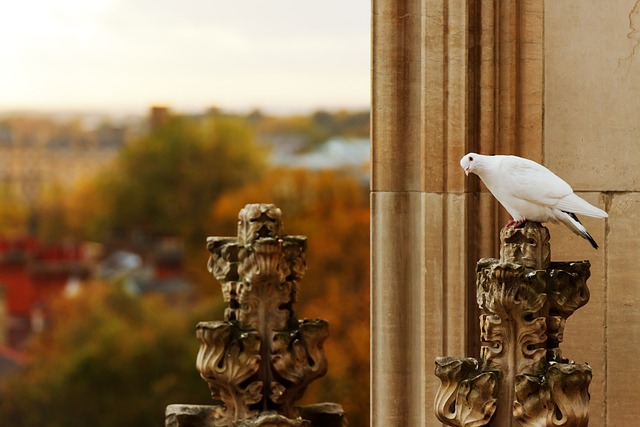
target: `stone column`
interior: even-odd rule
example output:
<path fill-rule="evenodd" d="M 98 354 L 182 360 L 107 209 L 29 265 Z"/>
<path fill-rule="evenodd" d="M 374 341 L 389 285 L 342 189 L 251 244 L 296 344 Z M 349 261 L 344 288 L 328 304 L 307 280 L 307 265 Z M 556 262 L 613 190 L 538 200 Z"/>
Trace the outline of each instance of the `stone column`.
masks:
<path fill-rule="evenodd" d="M 372 426 L 428 426 L 435 421 L 430 411 L 436 384 L 429 372 L 432 358 L 444 351 L 462 353 L 466 350 L 467 289 L 466 278 L 452 273 L 466 270 L 467 243 L 465 221 L 467 208 L 463 176 L 455 163 L 464 154 L 467 129 L 467 1 L 449 1 L 373 0 L 372 190 L 371 195 L 372 217 L 372 387 L 371 416 Z"/>
<path fill-rule="evenodd" d="M 450 426 L 535 427 L 573 426 L 583 427 L 588 425 L 589 384 L 591 380 L 591 368 L 586 364 L 577 364 L 562 357 L 560 347 L 567 318 L 589 301 L 589 292 L 586 282 L 590 274 L 589 261 L 550 263 L 549 231 L 539 224 L 527 222 L 522 228 L 505 227 L 500 234 L 501 247 L 500 259 L 481 259 L 477 266 L 477 302 L 482 311 L 480 318 L 480 358 L 441 357 L 436 359 L 436 375 L 442 380 L 435 401 L 436 415 L 440 421 Z"/>
<path fill-rule="evenodd" d="M 167 408 L 167 427 L 342 427 L 346 425 L 346 418 L 340 405 L 329 403 L 300 407 L 295 405 L 311 382 L 327 373 L 327 363 L 322 345 L 329 334 L 327 322 L 323 320 L 295 319 L 293 308 L 299 291 L 299 284 L 306 270 L 306 236 L 282 236 L 280 208 L 266 204 L 246 205 L 239 213 L 237 237 L 209 237 L 207 247 L 211 253 L 209 269 L 222 286 L 222 293 L 228 305 L 223 321 L 200 322 L 196 329 L 201 345 L 195 366 L 209 386 L 215 405 L 207 406 L 172 405 Z"/>
<path fill-rule="evenodd" d="M 475 303 L 474 266 L 478 258 L 495 256 L 499 226 L 507 220 L 492 196 L 482 189 L 477 178 L 466 179 L 458 164 L 459 159 L 468 151 L 521 154 L 540 162 L 542 149 L 542 0 L 423 0 L 372 0 L 372 264 L 372 385 L 371 418 L 373 426 L 432 426 L 435 421 L 430 410 L 438 381 L 430 373 L 432 360 L 440 354 L 478 354 L 478 309 Z"/>

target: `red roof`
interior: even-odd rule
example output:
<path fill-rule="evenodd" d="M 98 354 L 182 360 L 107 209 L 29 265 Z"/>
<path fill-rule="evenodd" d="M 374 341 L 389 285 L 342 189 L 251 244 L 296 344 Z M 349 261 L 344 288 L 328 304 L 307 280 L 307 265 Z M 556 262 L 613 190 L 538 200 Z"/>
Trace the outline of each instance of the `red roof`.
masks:
<path fill-rule="evenodd" d="M 15 350 L 9 347 L 0 345 L 0 358 L 7 359 L 21 366 L 25 364 L 27 360 L 27 357 L 25 353 Z"/>

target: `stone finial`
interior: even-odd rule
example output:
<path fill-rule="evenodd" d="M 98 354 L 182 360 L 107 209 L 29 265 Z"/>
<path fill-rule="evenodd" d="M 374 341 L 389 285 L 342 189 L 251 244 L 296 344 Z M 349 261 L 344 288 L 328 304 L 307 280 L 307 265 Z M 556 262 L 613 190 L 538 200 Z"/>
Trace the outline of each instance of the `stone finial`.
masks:
<path fill-rule="evenodd" d="M 220 283 L 224 300 L 228 303 L 223 321 L 201 322 L 197 325 L 197 336 L 201 343 L 196 363 L 197 369 L 208 385 L 215 403 L 210 409 L 209 426 L 222 427 L 341 427 L 347 424 L 342 409 L 338 404 L 314 405 L 310 407 L 294 406 L 311 382 L 327 373 L 327 362 L 323 347 L 328 334 L 328 323 L 323 320 L 296 320 L 293 309 L 299 289 L 299 283 L 306 271 L 306 236 L 282 236 L 281 211 L 276 206 L 268 204 L 252 204 L 244 207 L 239 213 L 237 237 L 209 237 L 206 245 L 211 254 L 207 268 Z M 173 419 L 181 419 L 174 414 Z M 177 424 L 184 427 L 189 424 Z"/>
<path fill-rule="evenodd" d="M 500 261 L 504 263 L 507 262 L 522 265 L 527 268 L 538 270 L 544 270 L 549 267 L 551 253 L 550 248 L 550 235 L 548 229 L 539 223 L 533 222 L 526 222 L 520 227 L 504 227 L 500 233 Z"/>
<path fill-rule="evenodd" d="M 569 426 L 582 427 L 588 424 L 588 388 L 591 378 L 591 368 L 585 364 L 576 364 L 562 358 L 559 346 L 562 341 L 566 319 L 578 309 L 588 302 L 589 294 L 586 282 L 590 274 L 588 261 L 565 263 L 550 262 L 549 231 L 538 223 L 525 223 L 521 228 L 505 227 L 501 232 L 500 259 L 481 259 L 477 265 L 477 300 L 480 308 L 481 354 L 479 359 L 441 358 L 436 359 L 436 374 L 442 381 L 436 401 L 436 415 L 443 423 L 453 426 L 476 426 L 509 427 L 518 425 L 536 427 Z"/>
<path fill-rule="evenodd" d="M 272 204 L 248 204 L 239 212 L 238 219 L 238 242 L 245 245 L 254 242 L 260 238 L 267 237 L 275 238 L 281 235 L 281 218 L 282 214 L 281 210 Z"/>

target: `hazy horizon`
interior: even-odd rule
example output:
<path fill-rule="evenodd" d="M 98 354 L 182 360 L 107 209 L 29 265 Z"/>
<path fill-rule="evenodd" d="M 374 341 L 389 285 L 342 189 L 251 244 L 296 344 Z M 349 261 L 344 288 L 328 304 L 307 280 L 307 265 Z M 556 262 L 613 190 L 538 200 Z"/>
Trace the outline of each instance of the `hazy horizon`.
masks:
<path fill-rule="evenodd" d="M 148 0 L 60 0 L 54 3 L 43 0 L 26 0 L 12 3 L 3 10 L 3 25 L 0 29 L 0 49 L 3 53 L 3 66 L 0 70 L 0 113 L 25 112 L 29 113 L 131 115 L 145 114 L 151 105 L 166 105 L 178 112 L 199 112 L 213 106 L 229 111 L 247 112 L 256 109 L 272 114 L 288 114 L 318 110 L 363 109 L 369 106 L 370 74 L 370 3 L 365 0 L 350 2 L 331 0 L 318 4 L 301 3 L 294 0 L 265 3 L 260 0 L 245 0 L 242 4 L 208 0 L 193 0 L 186 5 L 176 0 L 168 0 L 159 3 Z"/>
<path fill-rule="evenodd" d="M 330 106 L 325 105 L 313 106 L 292 106 L 266 107 L 254 106 L 243 108 L 227 108 L 223 105 L 183 106 L 158 103 L 135 107 L 75 108 L 6 108 L 0 107 L 0 117 L 4 117 L 24 115 L 34 115 L 70 117 L 79 116 L 105 116 L 115 118 L 138 117 L 148 115 L 151 107 L 158 106 L 166 107 L 176 114 L 199 114 L 204 113 L 211 107 L 219 108 L 226 113 L 245 115 L 257 110 L 265 114 L 274 116 L 305 115 L 320 111 L 336 112 L 343 110 L 352 112 L 369 110 L 371 105 L 356 105 L 344 106 L 340 105 Z"/>

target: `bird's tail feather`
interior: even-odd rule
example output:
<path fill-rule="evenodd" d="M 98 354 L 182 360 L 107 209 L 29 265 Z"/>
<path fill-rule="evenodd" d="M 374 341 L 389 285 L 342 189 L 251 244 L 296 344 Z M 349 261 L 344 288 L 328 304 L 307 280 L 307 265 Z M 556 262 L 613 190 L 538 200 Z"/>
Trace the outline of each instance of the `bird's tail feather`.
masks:
<path fill-rule="evenodd" d="M 580 214 L 583 215 L 600 218 L 604 218 L 608 217 L 607 212 L 589 203 L 574 193 L 573 193 L 564 197 L 558 201 L 555 207 L 560 210 L 566 213 Z"/>
<path fill-rule="evenodd" d="M 576 234 L 588 240 L 595 249 L 598 249 L 598 245 L 596 242 L 586 229 L 581 223 L 575 214 L 571 212 L 561 211 L 559 215 L 557 215 L 558 219 L 563 223 L 571 230 Z"/>

